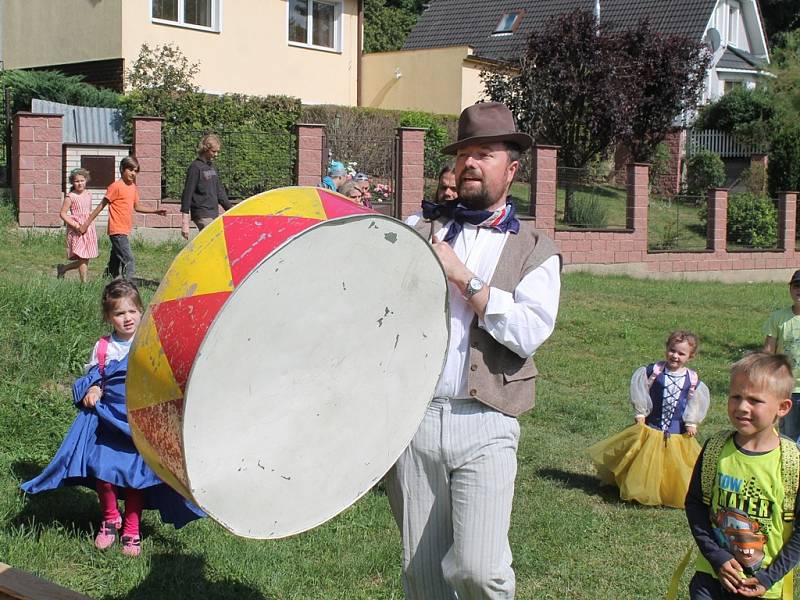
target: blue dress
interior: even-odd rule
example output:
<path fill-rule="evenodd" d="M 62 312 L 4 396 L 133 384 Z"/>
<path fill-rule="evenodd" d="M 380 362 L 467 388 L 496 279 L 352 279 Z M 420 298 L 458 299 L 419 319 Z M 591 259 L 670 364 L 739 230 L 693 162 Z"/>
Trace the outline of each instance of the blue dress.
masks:
<path fill-rule="evenodd" d="M 172 524 L 178 528 L 205 514 L 161 481 L 143 459 L 134 446 L 128 421 L 125 400 L 125 384 L 130 344 L 112 337 L 103 378 L 96 363 L 73 384 L 73 397 L 78 413 L 54 458 L 37 477 L 20 485 L 23 491 L 33 494 L 67 485 L 84 485 L 95 490 L 95 480 L 101 480 L 122 488 L 129 488 L 145 490 L 145 507 L 159 510 L 163 522 Z M 102 384 L 102 397 L 93 408 L 83 407 L 82 400 L 90 387 Z"/>

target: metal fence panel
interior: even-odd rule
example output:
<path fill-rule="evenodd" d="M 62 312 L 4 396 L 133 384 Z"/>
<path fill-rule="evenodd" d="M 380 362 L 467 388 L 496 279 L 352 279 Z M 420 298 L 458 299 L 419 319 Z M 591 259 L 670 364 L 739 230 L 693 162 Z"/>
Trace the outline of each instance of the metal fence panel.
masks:
<path fill-rule="evenodd" d="M 226 132 L 213 132 L 220 137 L 221 151 L 214 164 L 231 200 L 240 200 L 270 189 L 294 185 L 294 165 L 296 157 L 296 135 L 283 131 L 264 132 L 260 131 Z M 197 156 L 197 143 L 208 131 L 165 128 L 162 135 L 162 197 L 177 201 L 181 196 L 188 166 Z"/>
<path fill-rule="evenodd" d="M 766 154 L 767 148 L 758 144 L 746 144 L 741 142 L 731 134 L 721 131 L 688 129 L 686 153 L 689 158 L 699 151 L 704 149 L 715 153 L 724 158 L 749 157 L 754 154 Z"/>

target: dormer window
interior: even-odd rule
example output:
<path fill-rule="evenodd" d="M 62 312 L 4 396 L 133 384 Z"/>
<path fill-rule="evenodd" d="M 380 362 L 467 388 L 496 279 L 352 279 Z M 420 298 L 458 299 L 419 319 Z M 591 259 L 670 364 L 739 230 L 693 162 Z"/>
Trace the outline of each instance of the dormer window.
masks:
<path fill-rule="evenodd" d="M 496 28 L 493 32 L 493 35 L 509 35 L 514 33 L 518 28 L 524 14 L 525 10 L 517 10 L 515 11 L 510 11 L 503 14 Z"/>

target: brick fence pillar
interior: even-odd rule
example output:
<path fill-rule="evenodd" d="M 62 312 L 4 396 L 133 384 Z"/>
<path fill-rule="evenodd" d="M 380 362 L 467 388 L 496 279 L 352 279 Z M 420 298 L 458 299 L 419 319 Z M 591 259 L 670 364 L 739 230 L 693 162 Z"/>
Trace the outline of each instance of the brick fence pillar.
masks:
<path fill-rule="evenodd" d="M 778 225 L 779 247 L 786 253 L 794 255 L 796 244 L 795 240 L 796 234 L 797 200 L 798 192 L 787 191 L 785 192 L 778 192 L 778 208 L 779 216 Z"/>
<path fill-rule="evenodd" d="M 649 180 L 649 165 L 644 163 L 630 163 L 627 168 L 627 195 L 626 218 L 626 227 L 634 231 L 634 239 L 638 242 L 635 250 L 647 252 L 648 226 Z"/>
<path fill-rule="evenodd" d="M 537 229 L 548 234 L 553 237 L 556 223 L 557 173 L 557 161 L 559 146 L 543 145 L 536 144 L 532 150 L 531 199 L 530 214 L 535 217 Z"/>
<path fill-rule="evenodd" d="M 25 227 L 56 227 L 61 226 L 59 214 L 62 203 L 63 185 L 62 115 L 18 113 L 14 116 L 12 145 L 12 192 L 17 207 L 19 225 Z"/>
<path fill-rule="evenodd" d="M 326 156 L 324 156 L 324 140 L 325 126 L 318 124 L 296 124 L 296 147 L 295 180 L 297 186 L 317 186 L 324 175 L 324 170 L 326 162 Z"/>
<path fill-rule="evenodd" d="M 397 131 L 398 138 L 397 154 L 397 188 L 395 192 L 395 216 L 402 219 L 419 210 L 423 199 L 424 191 L 424 137 L 427 130 L 420 128 L 399 127 Z"/>
<path fill-rule="evenodd" d="M 714 251 L 726 251 L 727 228 L 728 189 L 713 188 L 708 191 L 707 248 Z"/>
<path fill-rule="evenodd" d="M 132 152 L 139 162 L 140 168 L 136 181 L 140 200 L 144 206 L 154 208 L 158 207 L 162 196 L 162 130 L 163 119 L 159 117 L 148 117 L 138 116 L 133 118 L 133 143 Z M 134 222 L 135 226 L 166 227 L 171 225 L 171 216 L 146 215 L 134 213 Z"/>

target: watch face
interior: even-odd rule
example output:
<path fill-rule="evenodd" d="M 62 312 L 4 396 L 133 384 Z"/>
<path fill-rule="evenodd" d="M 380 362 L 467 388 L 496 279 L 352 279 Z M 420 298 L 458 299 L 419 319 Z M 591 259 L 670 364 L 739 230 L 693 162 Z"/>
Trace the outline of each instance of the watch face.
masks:
<path fill-rule="evenodd" d="M 469 280 L 467 287 L 467 292 L 469 295 L 473 295 L 478 292 L 482 289 L 484 285 L 483 281 L 476 277 L 474 277 Z"/>

